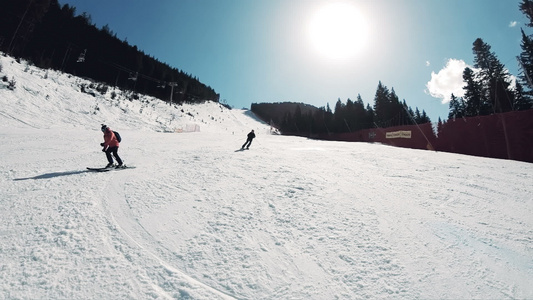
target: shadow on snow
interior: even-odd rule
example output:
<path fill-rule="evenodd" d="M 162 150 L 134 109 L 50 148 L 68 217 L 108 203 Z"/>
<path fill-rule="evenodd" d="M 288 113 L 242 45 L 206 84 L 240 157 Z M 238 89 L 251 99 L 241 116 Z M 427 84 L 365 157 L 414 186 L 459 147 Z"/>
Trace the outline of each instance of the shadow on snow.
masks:
<path fill-rule="evenodd" d="M 87 170 L 79 170 L 77 171 L 72 171 L 60 172 L 48 173 L 32 177 L 22 178 L 15 178 L 12 180 L 17 181 L 27 180 L 34 179 L 32 180 L 41 179 L 48 179 L 58 177 L 74 175 L 90 172 Z"/>

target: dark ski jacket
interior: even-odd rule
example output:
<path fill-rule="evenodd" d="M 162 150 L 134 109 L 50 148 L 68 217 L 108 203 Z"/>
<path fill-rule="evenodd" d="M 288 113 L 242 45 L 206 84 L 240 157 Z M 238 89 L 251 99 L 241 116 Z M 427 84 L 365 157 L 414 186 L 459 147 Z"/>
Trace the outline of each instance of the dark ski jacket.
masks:
<path fill-rule="evenodd" d="M 254 132 L 250 132 L 247 136 L 247 139 L 251 141 L 252 140 L 256 137 Z"/>

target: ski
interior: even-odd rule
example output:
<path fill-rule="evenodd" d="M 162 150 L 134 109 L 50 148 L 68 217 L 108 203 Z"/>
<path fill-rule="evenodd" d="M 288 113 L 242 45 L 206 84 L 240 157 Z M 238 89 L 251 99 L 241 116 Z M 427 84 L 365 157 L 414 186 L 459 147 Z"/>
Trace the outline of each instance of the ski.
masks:
<path fill-rule="evenodd" d="M 130 166 L 124 165 L 120 167 L 115 167 L 114 170 L 120 170 L 129 169 L 133 169 L 137 167 L 133 166 Z"/>
<path fill-rule="evenodd" d="M 87 167 L 87 170 L 92 171 L 99 172 L 103 172 L 110 171 L 116 168 L 113 167 L 111 168 L 104 168 L 106 167 L 101 168 L 97 168 Z"/>
<path fill-rule="evenodd" d="M 87 167 L 87 170 L 91 171 L 100 172 L 106 172 L 116 170 L 132 169 L 136 167 L 134 166 L 128 166 L 124 165 L 120 167 L 111 167 L 105 168 L 107 167 L 99 168 Z"/>

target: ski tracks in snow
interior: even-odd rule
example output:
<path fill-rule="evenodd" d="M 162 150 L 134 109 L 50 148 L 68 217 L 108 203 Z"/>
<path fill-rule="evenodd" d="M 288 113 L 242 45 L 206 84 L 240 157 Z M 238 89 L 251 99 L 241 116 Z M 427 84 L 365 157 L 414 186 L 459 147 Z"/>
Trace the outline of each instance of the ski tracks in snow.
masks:
<path fill-rule="evenodd" d="M 112 234 L 116 248 L 128 261 L 137 266 L 144 266 L 144 268 L 135 270 L 138 278 L 141 283 L 150 285 L 155 293 L 146 295 L 149 298 L 156 296 L 171 299 L 234 299 L 234 298 L 205 284 L 198 280 L 186 274 L 179 269 L 181 261 L 177 261 L 175 252 L 165 246 L 163 242 L 156 239 L 140 222 L 141 215 L 135 213 L 130 201 L 127 189 L 132 188 L 136 181 L 131 179 L 136 177 L 123 172 L 116 172 L 108 182 L 103 199 L 103 205 L 109 216 L 111 223 L 108 227 L 117 234 Z"/>
<path fill-rule="evenodd" d="M 397 260 L 394 249 L 380 236 L 378 215 L 363 193 L 359 196 L 353 166 L 343 166 L 346 162 L 336 160 L 333 154 L 330 162 L 338 167 L 339 172 L 334 178 L 326 178 L 319 172 L 309 172 L 309 163 L 315 159 L 328 158 L 318 147 L 290 149 L 283 146 L 282 141 L 267 148 L 257 145 L 245 153 L 236 153 L 228 149 L 214 150 L 221 143 L 209 138 L 211 145 L 198 145 L 196 151 L 177 152 L 175 161 L 179 166 L 174 178 L 158 178 L 153 186 L 171 186 L 174 179 L 177 205 L 162 202 L 159 207 L 143 208 L 145 215 L 151 215 L 147 211 L 175 213 L 173 226 L 180 228 L 189 227 L 188 232 L 178 228 L 180 241 L 166 242 L 182 260 L 184 270 L 192 270 L 195 278 L 202 278 L 213 286 L 239 298 L 283 299 L 321 299 L 361 297 L 412 297 L 401 262 Z M 201 225 L 186 214 L 198 215 L 197 220 L 208 220 Z M 169 199 L 163 196 L 153 199 Z"/>
<path fill-rule="evenodd" d="M 531 276 L 531 196 L 524 184 L 532 180 L 529 164 L 469 157 L 463 160 L 458 156 L 364 144 L 322 142 L 283 136 L 274 137 L 260 136 L 249 151 L 234 153 L 235 145 L 226 141 L 233 135 L 201 133 L 187 134 L 142 133 L 127 140 L 139 146 L 126 146 L 120 151 L 126 162 L 136 165 L 137 169 L 103 173 L 87 173 L 75 168 L 88 162 L 105 160 L 99 150 L 68 152 L 67 136 L 84 149 L 90 149 L 95 131 L 84 131 L 79 136 L 63 131 L 26 130 L 2 135 L 5 150 L 1 176 L 2 204 L 7 212 L 4 217 L 1 280 L 10 298 L 110 298 L 129 298 L 254 299 L 433 298 L 495 295 L 500 298 L 526 298 L 533 293 L 526 282 Z M 317 166 L 328 168 L 324 174 Z M 61 165 L 64 171 L 53 172 Z M 25 160 L 16 159 L 21 152 Z"/>
<path fill-rule="evenodd" d="M 397 245 L 399 259 L 410 263 L 405 264 L 406 269 L 418 286 L 422 297 L 437 298 L 445 294 L 453 298 L 474 298 L 480 295 L 492 295 L 497 298 L 521 298 L 533 291 L 517 291 L 514 285 L 507 285 L 508 279 L 500 275 L 512 276 L 519 286 L 523 286 L 533 267 L 532 261 L 527 258 L 531 248 L 516 252 L 531 239 L 532 230 L 528 227 L 531 211 L 527 209 L 519 214 L 511 207 L 521 206 L 532 198 L 508 197 L 517 190 L 524 189 L 522 181 L 516 182 L 507 175 L 502 175 L 499 171 L 501 165 L 509 164 L 509 161 L 493 160 L 490 168 L 478 168 L 477 165 L 484 165 L 485 158 L 470 157 L 464 160 L 464 165 L 448 162 L 448 158 L 456 159 L 453 155 L 441 154 L 441 160 L 432 166 L 419 159 L 431 154 L 422 152 L 417 161 L 406 157 L 402 160 L 384 157 L 383 162 L 389 162 L 386 172 L 380 172 L 379 176 L 386 178 L 387 186 L 375 186 L 383 191 L 383 195 L 400 195 L 386 200 L 388 205 L 380 207 L 381 228 L 390 242 Z M 442 282 L 442 276 L 447 274 L 450 280 Z M 508 203 L 508 209 L 502 209 L 502 203 Z M 518 169 L 521 164 L 527 169 L 527 165 L 516 162 Z"/>

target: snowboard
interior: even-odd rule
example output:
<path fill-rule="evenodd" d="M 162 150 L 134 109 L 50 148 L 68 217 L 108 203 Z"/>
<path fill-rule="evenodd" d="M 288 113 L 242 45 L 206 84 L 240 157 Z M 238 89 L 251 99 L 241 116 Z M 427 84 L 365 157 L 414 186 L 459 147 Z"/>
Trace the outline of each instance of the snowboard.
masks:
<path fill-rule="evenodd" d="M 111 167 L 107 168 L 105 167 L 101 168 L 97 168 L 87 167 L 87 170 L 97 172 L 106 172 L 116 170 L 132 169 L 136 167 L 134 166 L 128 166 L 124 165 L 121 167 Z"/>

